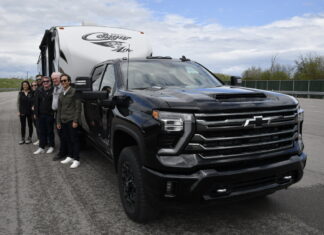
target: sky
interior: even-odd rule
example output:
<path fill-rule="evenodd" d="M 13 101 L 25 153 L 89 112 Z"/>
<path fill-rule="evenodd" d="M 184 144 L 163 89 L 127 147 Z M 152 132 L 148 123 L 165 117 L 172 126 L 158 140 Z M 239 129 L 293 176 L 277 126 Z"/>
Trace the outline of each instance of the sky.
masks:
<path fill-rule="evenodd" d="M 271 58 L 276 57 L 278 63 L 292 66 L 301 55 L 315 54 L 320 56 L 324 55 L 324 0 L 247 0 L 243 1 L 235 0 L 222 1 L 218 0 L 112 0 L 50 0 L 0 0 L 0 77 L 26 77 L 27 73 L 33 76 L 37 74 L 37 68 L 36 64 L 39 53 L 39 45 L 45 30 L 57 25 L 79 25 L 83 22 L 93 23 L 106 26 L 129 28 L 145 32 L 152 44 L 153 54 L 178 58 L 183 55 L 202 64 L 214 72 L 223 73 L 231 75 L 241 75 L 244 70 L 252 66 L 266 68 L 270 66 Z"/>

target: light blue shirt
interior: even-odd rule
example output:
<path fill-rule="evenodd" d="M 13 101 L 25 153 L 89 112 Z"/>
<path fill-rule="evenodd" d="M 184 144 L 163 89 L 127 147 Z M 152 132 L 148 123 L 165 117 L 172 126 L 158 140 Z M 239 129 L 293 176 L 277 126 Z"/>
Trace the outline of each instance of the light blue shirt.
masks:
<path fill-rule="evenodd" d="M 53 95 L 52 106 L 52 110 L 57 111 L 58 105 L 58 101 L 60 93 L 64 92 L 63 91 L 63 88 L 60 83 L 58 86 L 54 86 Z"/>

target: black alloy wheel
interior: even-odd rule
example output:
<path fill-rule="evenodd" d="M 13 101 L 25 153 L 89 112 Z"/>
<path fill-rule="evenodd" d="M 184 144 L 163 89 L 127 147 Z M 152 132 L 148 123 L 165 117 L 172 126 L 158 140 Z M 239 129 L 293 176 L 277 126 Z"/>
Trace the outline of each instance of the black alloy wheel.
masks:
<path fill-rule="evenodd" d="M 154 196 L 149 197 L 145 187 L 142 172 L 142 166 L 139 160 L 139 150 L 137 146 L 131 146 L 129 147 L 125 147 L 121 152 L 118 162 L 118 181 L 121 201 L 125 212 L 129 218 L 135 222 L 140 223 L 146 223 L 156 218 L 159 212 L 159 208 L 156 208 Z"/>
<path fill-rule="evenodd" d="M 121 172 L 121 176 L 123 188 L 123 196 L 128 207 L 131 211 L 134 211 L 135 207 L 136 190 L 136 186 L 134 180 L 134 174 L 132 170 L 129 166 L 129 162 L 124 161 L 122 164 Z"/>

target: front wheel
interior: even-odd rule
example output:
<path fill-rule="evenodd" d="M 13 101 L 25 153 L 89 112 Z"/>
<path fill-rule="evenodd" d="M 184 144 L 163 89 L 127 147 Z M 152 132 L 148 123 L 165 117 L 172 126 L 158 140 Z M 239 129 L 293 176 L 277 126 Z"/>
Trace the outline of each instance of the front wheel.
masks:
<path fill-rule="evenodd" d="M 120 155 L 118 163 L 118 180 L 120 195 L 123 207 L 128 217 L 134 221 L 140 223 L 144 223 L 155 218 L 158 214 L 157 208 L 153 208 L 152 204 L 152 197 L 150 201 L 147 193 L 144 186 L 143 177 L 139 160 L 139 151 L 137 146 L 131 146 L 123 149 Z"/>

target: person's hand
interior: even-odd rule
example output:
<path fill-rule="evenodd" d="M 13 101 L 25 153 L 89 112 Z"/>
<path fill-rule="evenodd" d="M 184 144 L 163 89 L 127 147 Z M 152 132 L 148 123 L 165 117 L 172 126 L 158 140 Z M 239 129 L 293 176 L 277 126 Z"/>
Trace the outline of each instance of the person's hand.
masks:
<path fill-rule="evenodd" d="M 57 129 L 61 129 L 61 124 L 57 124 L 56 128 L 57 126 Z"/>
<path fill-rule="evenodd" d="M 18 112 L 17 115 L 20 116 L 20 112 Z"/>
<path fill-rule="evenodd" d="M 32 105 L 31 110 L 34 111 L 34 106 L 33 107 Z"/>
<path fill-rule="evenodd" d="M 34 117 L 35 121 L 37 118 L 37 116 L 35 114 Z"/>
<path fill-rule="evenodd" d="M 72 126 L 73 128 L 77 128 L 78 127 L 78 123 L 76 122 L 72 122 Z"/>

